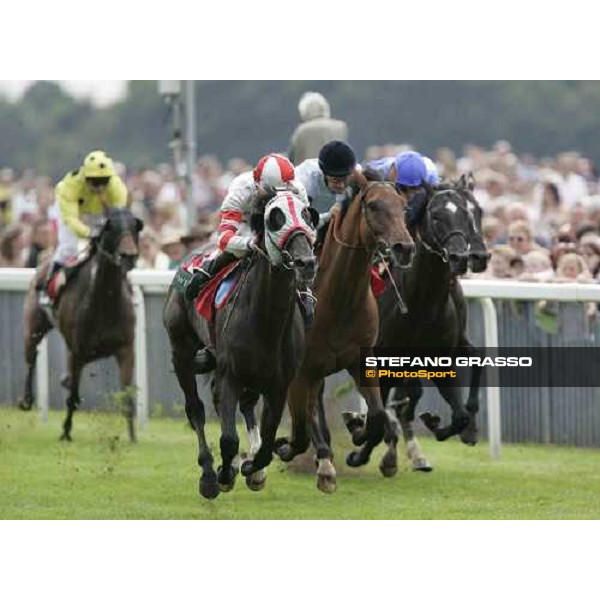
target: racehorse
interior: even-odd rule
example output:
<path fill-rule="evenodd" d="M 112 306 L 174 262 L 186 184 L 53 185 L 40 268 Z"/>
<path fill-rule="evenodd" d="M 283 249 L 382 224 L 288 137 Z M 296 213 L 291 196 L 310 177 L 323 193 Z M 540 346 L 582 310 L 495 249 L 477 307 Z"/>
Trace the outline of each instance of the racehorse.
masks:
<path fill-rule="evenodd" d="M 51 317 L 37 302 L 36 284 L 44 275 L 47 264 L 37 272 L 27 293 L 25 304 L 25 355 L 28 369 L 26 379 L 24 396 L 19 405 L 23 410 L 30 410 L 34 400 L 32 385 L 38 345 L 47 333 L 56 325 L 64 338 L 68 349 L 68 374 L 64 382 L 69 391 L 66 416 L 61 440 L 72 441 L 71 434 L 74 412 L 80 404 L 79 387 L 81 374 L 85 365 L 100 358 L 115 356 L 119 367 L 121 384 L 124 390 L 123 411 L 127 421 L 129 437 L 133 443 L 136 439 L 134 424 L 135 400 L 131 385 L 133 380 L 135 316 L 132 299 L 132 290 L 126 275 L 135 265 L 138 254 L 138 237 L 144 223 L 134 216 L 128 208 L 107 210 L 105 222 L 97 238 L 92 241 L 88 256 L 81 265 L 69 268 L 70 273 L 63 289 L 54 304 Z"/>
<path fill-rule="evenodd" d="M 243 463 L 242 471 L 251 490 L 258 490 L 264 487 L 266 479 L 264 468 L 271 462 L 275 437 L 285 404 L 287 389 L 299 365 L 304 344 L 304 323 L 297 299 L 297 290 L 313 280 L 316 270 L 316 260 L 313 250 L 318 213 L 305 207 L 296 193 L 279 190 L 273 198 L 255 209 L 258 214 L 251 217 L 252 229 L 257 233 L 258 245 L 248 258 L 239 282 L 225 307 L 217 312 L 214 326 L 217 363 L 213 391 L 221 423 L 220 446 L 222 465 L 215 474 L 212 454 L 205 437 L 205 412 L 203 403 L 198 394 L 194 370 L 194 358 L 198 350 L 211 343 L 211 326 L 196 311 L 193 305 L 174 285 L 170 286 L 163 313 L 163 321 L 169 336 L 175 373 L 184 394 L 187 417 L 197 436 L 199 449 L 198 463 L 202 470 L 199 486 L 200 495 L 210 499 L 233 488 L 238 469 L 232 465 L 240 447 L 236 430 L 235 413 L 238 402 L 245 418 L 250 440 L 250 459 Z M 254 421 L 254 408 L 260 393 L 264 396 L 264 403 L 259 436 Z"/>
<path fill-rule="evenodd" d="M 474 197 L 467 195 L 468 189 L 462 177 L 457 183 L 440 185 L 429 191 L 424 213 L 416 228 L 417 252 L 410 270 L 392 274 L 405 297 L 408 310 L 407 314 L 400 314 L 394 308 L 395 296 L 390 288 L 379 299 L 381 326 L 377 347 L 385 347 L 462 349 L 470 352 L 472 347 L 466 334 L 467 320 L 467 305 L 456 277 L 465 273 L 469 261 L 477 271 L 484 270 L 489 257 L 480 233 L 481 210 Z M 392 434 L 386 440 L 388 450 L 381 461 L 380 469 L 388 473 L 397 469 L 396 447 L 399 421 L 414 470 L 431 471 L 431 466 L 424 456 L 414 435 L 413 424 L 416 406 L 422 394 L 422 384 L 416 379 L 403 386 L 397 386 L 387 410 L 392 423 Z M 463 405 L 460 387 L 434 380 L 441 394 L 452 409 L 452 423 L 446 427 L 440 427 L 439 416 L 428 413 L 421 415 L 425 424 L 440 442 L 458 433 L 466 444 L 474 444 L 476 440 L 476 419 L 481 368 L 473 368 L 467 404 Z M 391 386 L 381 385 L 382 398 L 387 401 Z M 357 424 L 355 420 L 349 430 L 356 436 Z"/>
<path fill-rule="evenodd" d="M 357 445 L 364 444 L 362 448 L 349 454 L 346 463 L 354 467 L 366 464 L 373 449 L 383 438 L 386 417 L 378 387 L 364 387 L 360 385 L 360 348 L 371 349 L 376 340 L 379 324 L 377 305 L 370 284 L 373 258 L 377 254 L 407 264 L 412 258 L 414 245 L 405 225 L 404 213 L 407 199 L 397 193 L 392 185 L 382 182 L 370 182 L 361 174 L 356 179 L 357 190 L 342 221 L 337 214 L 332 218 L 319 259 L 320 263 L 315 284 L 315 291 L 318 299 L 314 324 L 307 337 L 306 346 L 299 371 L 288 392 L 288 403 L 292 420 L 291 438 L 280 438 L 276 444 L 275 452 L 286 462 L 307 450 L 309 443 L 309 432 L 317 452 L 317 487 L 324 492 L 334 492 L 337 486 L 329 436 L 324 435 L 315 410 L 317 397 L 322 390 L 324 377 L 346 368 L 367 400 L 368 414 L 363 436 L 355 441 Z"/>

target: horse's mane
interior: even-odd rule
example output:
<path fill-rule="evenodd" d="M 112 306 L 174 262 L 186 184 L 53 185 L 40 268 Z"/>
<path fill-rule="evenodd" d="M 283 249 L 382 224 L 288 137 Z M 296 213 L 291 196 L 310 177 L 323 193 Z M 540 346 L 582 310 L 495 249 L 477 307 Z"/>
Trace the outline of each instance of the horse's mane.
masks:
<path fill-rule="evenodd" d="M 276 195 L 276 190 L 271 189 L 264 193 L 257 192 L 251 200 L 251 206 L 249 224 L 251 231 L 262 238 L 264 234 L 264 215 L 267 203 Z"/>

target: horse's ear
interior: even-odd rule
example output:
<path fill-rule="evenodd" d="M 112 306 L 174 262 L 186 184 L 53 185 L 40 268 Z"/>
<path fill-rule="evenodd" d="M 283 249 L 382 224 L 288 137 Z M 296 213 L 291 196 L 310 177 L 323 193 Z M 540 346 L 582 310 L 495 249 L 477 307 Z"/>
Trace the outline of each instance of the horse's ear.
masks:
<path fill-rule="evenodd" d="M 311 224 L 315 230 L 318 227 L 320 219 L 319 213 L 316 209 L 311 206 L 310 205 L 307 209 L 310 215 Z"/>
<path fill-rule="evenodd" d="M 133 195 L 128 191 L 126 203 L 126 208 L 131 208 L 133 201 Z"/>
<path fill-rule="evenodd" d="M 467 181 L 465 173 L 461 174 L 456 184 L 456 187 L 460 190 L 466 190 L 467 188 Z"/>
<path fill-rule="evenodd" d="M 142 231 L 144 227 L 144 224 L 142 220 L 138 218 L 135 219 L 136 229 L 138 233 Z"/>
<path fill-rule="evenodd" d="M 472 171 L 469 171 L 465 178 L 466 186 L 469 191 L 473 192 L 475 187 L 475 179 L 474 175 Z"/>
<path fill-rule="evenodd" d="M 425 190 L 427 197 L 431 196 L 433 189 L 433 188 L 427 181 L 423 180 L 422 185 L 421 187 Z"/>

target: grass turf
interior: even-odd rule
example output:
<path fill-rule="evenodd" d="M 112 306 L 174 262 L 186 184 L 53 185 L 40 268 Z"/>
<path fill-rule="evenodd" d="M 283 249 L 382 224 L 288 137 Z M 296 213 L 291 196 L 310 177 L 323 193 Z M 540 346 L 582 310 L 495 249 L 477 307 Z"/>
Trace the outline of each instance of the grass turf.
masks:
<path fill-rule="evenodd" d="M 376 469 L 383 447 L 377 449 L 370 465 L 354 471 L 342 464 L 350 445 L 344 432 L 337 432 L 336 460 L 338 491 L 326 496 L 316 489 L 314 475 L 294 472 L 277 459 L 269 466 L 267 484 L 263 492 L 251 492 L 240 475 L 234 490 L 209 502 L 198 495 L 199 469 L 196 464 L 196 437 L 183 420 L 152 419 L 135 446 L 126 441 L 124 420 L 116 414 L 76 413 L 72 443 L 58 442 L 63 413 L 51 412 L 49 425 L 40 425 L 37 414 L 0 408 L 0 519 L 441 519 L 549 519 L 600 518 L 600 451 L 594 450 L 532 445 L 504 445 L 501 461 L 489 460 L 485 443 L 470 449 L 453 440 L 441 444 L 429 439 L 421 440 L 424 452 L 436 467 L 432 474 L 412 473 L 403 457 L 397 477 L 385 480 Z M 210 424 L 208 434 L 213 450 L 218 449 L 218 425 Z M 241 449 L 247 447 L 245 435 L 241 432 Z"/>

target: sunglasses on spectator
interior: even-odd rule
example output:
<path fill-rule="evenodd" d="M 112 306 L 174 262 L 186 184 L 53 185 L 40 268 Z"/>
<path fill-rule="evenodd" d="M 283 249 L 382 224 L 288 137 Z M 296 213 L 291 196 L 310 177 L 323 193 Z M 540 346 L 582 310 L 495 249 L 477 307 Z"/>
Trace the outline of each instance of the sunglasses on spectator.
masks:
<path fill-rule="evenodd" d="M 90 177 L 86 179 L 86 180 L 91 187 L 96 188 L 104 187 L 108 185 L 109 179 L 109 177 Z"/>
<path fill-rule="evenodd" d="M 526 238 L 522 236 L 509 236 L 509 241 L 523 242 Z"/>

